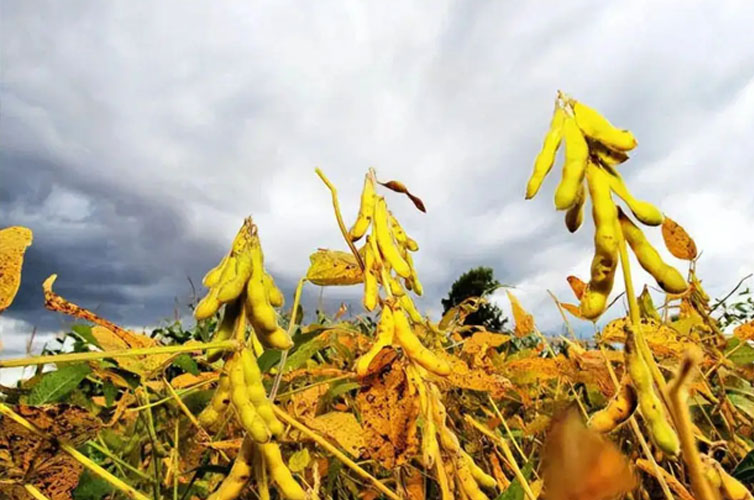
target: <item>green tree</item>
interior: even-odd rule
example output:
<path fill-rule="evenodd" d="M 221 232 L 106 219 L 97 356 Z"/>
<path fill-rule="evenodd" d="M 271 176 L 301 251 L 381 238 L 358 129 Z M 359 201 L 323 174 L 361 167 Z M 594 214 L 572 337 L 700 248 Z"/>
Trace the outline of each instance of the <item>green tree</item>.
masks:
<path fill-rule="evenodd" d="M 441 300 L 443 308 L 443 314 L 469 297 L 485 297 L 502 285 L 495 277 L 492 268 L 486 267 L 476 267 L 462 274 L 452 285 L 447 298 Z M 466 318 L 465 323 L 471 325 L 480 325 L 491 331 L 500 331 L 508 319 L 503 316 L 502 310 L 494 304 L 486 303 L 481 305 L 477 311 Z"/>

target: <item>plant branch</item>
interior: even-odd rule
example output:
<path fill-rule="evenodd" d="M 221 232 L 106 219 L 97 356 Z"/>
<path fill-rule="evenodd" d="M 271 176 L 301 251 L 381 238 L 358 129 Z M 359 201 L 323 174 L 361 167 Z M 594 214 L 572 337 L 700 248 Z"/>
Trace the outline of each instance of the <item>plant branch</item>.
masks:
<path fill-rule="evenodd" d="M 37 365 L 66 363 L 73 362 L 99 360 L 97 359 L 131 357 L 149 355 L 181 353 L 211 349 L 238 349 L 238 343 L 234 339 L 215 342 L 205 343 L 196 343 L 181 345 L 174 345 L 155 347 L 106 351 L 95 351 L 31 357 L 5 360 L 0 360 L 0 369 L 6 368 Z"/>

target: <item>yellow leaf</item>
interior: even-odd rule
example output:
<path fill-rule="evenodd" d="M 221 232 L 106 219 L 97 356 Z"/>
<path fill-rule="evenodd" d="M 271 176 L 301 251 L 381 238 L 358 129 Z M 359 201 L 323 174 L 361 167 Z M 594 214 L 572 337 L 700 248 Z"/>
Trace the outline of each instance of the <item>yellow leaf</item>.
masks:
<path fill-rule="evenodd" d="M 534 331 L 534 321 L 533 316 L 525 311 L 516 297 L 508 290 L 507 294 L 511 304 L 515 325 L 514 332 L 518 337 L 522 337 Z"/>
<path fill-rule="evenodd" d="M 153 339 L 122 330 L 117 334 L 104 327 L 97 325 L 92 328 L 92 334 L 103 351 L 109 351 L 153 347 L 160 346 L 158 342 Z M 131 357 L 120 357 L 114 359 L 121 368 L 144 377 L 148 378 L 159 372 L 173 360 L 178 354 L 169 354 L 150 355 Z"/>
<path fill-rule="evenodd" d="M 316 252 L 310 255 L 310 266 L 305 277 L 314 284 L 322 286 L 338 286 L 359 284 L 363 282 L 363 273 L 353 254 L 346 252 L 334 250 L 318 249 Z"/>
<path fill-rule="evenodd" d="M 662 226 L 662 235 L 666 246 L 670 253 L 677 258 L 687 260 L 694 260 L 697 255 L 697 249 L 694 241 L 682 227 L 670 218 L 665 216 Z"/>
<path fill-rule="evenodd" d="M 21 279 L 21 273 L 24 255 L 26 248 L 32 243 L 33 235 L 31 230 L 25 227 L 19 226 L 15 226 L 0 230 L 0 313 L 10 306 L 19 288 Z"/>
<path fill-rule="evenodd" d="M 754 321 L 753 321 L 740 325 L 734 329 L 734 336 L 738 338 L 743 341 L 754 340 Z"/>
<path fill-rule="evenodd" d="M 297 451 L 290 456 L 288 464 L 290 471 L 294 473 L 298 473 L 304 471 L 311 461 L 311 457 L 307 448 L 302 448 L 301 450 Z"/>
<path fill-rule="evenodd" d="M 180 389 L 196 385 L 206 381 L 213 380 L 219 377 L 218 372 L 203 372 L 197 375 L 194 375 L 190 373 L 184 373 L 173 378 L 170 382 L 171 386 L 175 389 Z"/>
<path fill-rule="evenodd" d="M 316 417 L 307 421 L 311 428 L 318 431 L 335 442 L 348 453 L 352 456 L 356 458 L 360 457 L 366 449 L 366 444 L 364 436 L 364 430 L 352 413 L 338 411 L 334 411 Z"/>

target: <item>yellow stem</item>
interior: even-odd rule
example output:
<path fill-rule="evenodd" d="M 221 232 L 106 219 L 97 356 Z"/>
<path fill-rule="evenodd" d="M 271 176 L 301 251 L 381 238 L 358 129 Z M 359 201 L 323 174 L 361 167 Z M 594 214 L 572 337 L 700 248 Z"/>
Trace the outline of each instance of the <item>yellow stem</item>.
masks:
<path fill-rule="evenodd" d="M 494 433 L 467 414 L 464 419 L 482 433 L 491 439 L 500 446 L 506 458 L 509 462 L 514 473 L 529 500 L 536 500 L 537 497 L 534 495 L 527 481 L 519 467 L 511 450 L 506 441 L 498 435 Z"/>
<path fill-rule="evenodd" d="M 667 500 L 675 500 L 664 477 L 669 474 L 657 464 L 645 438 L 644 437 L 634 415 L 632 415 L 629 420 L 632 431 L 639 442 L 643 452 L 651 466 Z M 616 392 L 620 391 L 620 384 L 618 379 L 607 356 L 607 352 L 601 343 L 599 347 L 605 361 L 610 377 L 613 382 Z"/>
<path fill-rule="evenodd" d="M 71 445 L 64 441 L 57 439 L 61 449 L 70 455 L 93 473 L 106 481 L 127 496 L 127 498 L 135 500 L 148 500 L 150 499 L 94 462 Z M 30 431 L 47 439 L 54 439 L 46 434 L 38 429 L 31 423 L 16 413 L 9 407 L 0 402 L 0 413 L 10 418 Z"/>
<path fill-rule="evenodd" d="M 278 417 L 317 443 L 360 476 L 364 479 L 369 481 L 386 496 L 393 500 L 401 500 L 397 494 L 388 488 L 380 481 L 349 458 L 323 437 L 313 431 L 303 424 L 299 422 L 285 411 L 276 406 L 272 406 Z"/>
<path fill-rule="evenodd" d="M 295 292 L 288 328 L 288 337 L 292 339 L 296 323 L 296 318 L 304 283 L 308 280 L 304 277 L 300 279 Z M 286 363 L 289 350 L 282 351 L 280 362 L 279 361 L 278 370 L 269 395 L 269 400 L 274 401 L 277 395 L 285 364 Z"/>
<path fill-rule="evenodd" d="M 0 360 L 0 369 L 14 367 L 86 361 L 109 358 L 118 358 L 151 355 L 180 353 L 212 349 L 236 349 L 239 345 L 234 339 L 216 342 L 181 345 L 174 345 L 155 347 L 106 351 L 97 351 L 41 356 L 4 360 Z"/>
<path fill-rule="evenodd" d="M 185 404 L 172 386 L 167 379 L 163 375 L 163 383 L 166 387 L 171 396 L 182 411 L 187 417 L 194 426 L 198 429 L 202 436 L 209 440 L 210 438 L 205 429 L 201 425 L 196 418 Z"/>
<path fill-rule="evenodd" d="M 633 286 L 632 279 L 630 272 L 630 266 L 626 242 L 620 227 L 616 221 L 619 244 L 619 250 L 620 260 L 625 286 L 625 291 L 629 305 L 629 314 L 630 322 L 634 328 L 636 343 L 640 355 L 648 366 L 664 403 L 669 409 L 669 404 L 667 398 L 667 385 L 664 377 L 659 369 L 652 353 L 647 343 L 641 327 L 641 321 L 640 312 Z"/>
<path fill-rule="evenodd" d="M 687 385 L 690 381 L 692 374 L 702 355 L 700 351 L 691 349 L 687 353 L 683 360 L 677 376 L 671 385 L 668 392 L 680 440 L 683 459 L 687 466 L 693 492 L 699 500 L 717 500 L 708 481 L 706 480 L 701 460 L 693 433 L 692 423 L 687 402 L 688 394 Z"/>
<path fill-rule="evenodd" d="M 364 263 L 359 253 L 354 244 L 348 236 L 348 231 L 343 221 L 339 205 L 336 188 L 329 180 L 321 170 L 317 167 L 315 171 L 331 192 L 332 198 L 332 202 L 338 224 L 342 234 L 345 240 L 356 259 L 362 271 L 365 269 Z"/>
<path fill-rule="evenodd" d="M 33 485 L 28 483 L 24 485 L 24 489 L 33 497 L 38 500 L 51 500 L 46 496 Z"/>

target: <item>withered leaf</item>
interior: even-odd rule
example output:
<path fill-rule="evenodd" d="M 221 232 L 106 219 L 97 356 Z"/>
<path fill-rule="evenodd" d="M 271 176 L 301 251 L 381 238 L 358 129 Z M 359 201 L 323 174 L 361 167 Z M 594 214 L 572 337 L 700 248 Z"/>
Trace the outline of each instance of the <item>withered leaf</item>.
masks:
<path fill-rule="evenodd" d="M 371 459 L 375 460 L 383 467 L 389 469 L 406 463 L 415 455 L 418 448 L 417 427 L 416 422 L 419 412 L 417 396 L 410 388 L 405 369 L 406 359 L 395 360 L 380 371 L 364 379 L 364 385 L 357 397 L 358 409 L 362 417 L 367 453 Z"/>
<path fill-rule="evenodd" d="M 19 226 L 14 226 L 0 230 L 0 313 L 10 306 L 19 288 L 21 279 L 21 273 L 24 255 L 26 249 L 32 242 L 33 236 L 31 230 L 25 227 Z"/>
<path fill-rule="evenodd" d="M 342 448 L 353 457 L 358 458 L 366 451 L 366 445 L 364 435 L 364 431 L 354 415 L 351 413 L 339 411 L 333 411 L 305 421 L 310 427 L 336 442 Z"/>
<path fill-rule="evenodd" d="M 71 499 L 71 491 L 76 487 L 83 466 L 78 462 L 60 449 L 59 442 L 64 441 L 77 446 L 94 437 L 101 426 L 99 420 L 84 409 L 65 404 L 36 406 L 17 405 L 13 410 L 51 438 L 44 437 L 30 431 L 10 418 L 0 416 L 0 466 L 0 479 L 17 481 L 13 489 L 21 495 L 23 484 L 30 483 L 52 500 Z"/>
<path fill-rule="evenodd" d="M 694 241 L 682 227 L 670 218 L 665 216 L 662 226 L 662 235 L 666 246 L 670 253 L 677 258 L 685 260 L 694 260 L 697 256 L 697 249 Z"/>
<path fill-rule="evenodd" d="M 577 277 L 570 274 L 566 279 L 577 300 L 581 300 L 582 297 L 586 289 L 587 284 L 584 281 Z"/>
<path fill-rule="evenodd" d="M 378 181 L 378 183 L 396 192 L 406 194 L 413 203 L 417 209 L 425 213 L 426 213 L 426 209 L 424 204 L 422 200 L 418 197 L 412 194 L 404 184 L 399 181 L 393 180 L 384 183 Z"/>
<path fill-rule="evenodd" d="M 343 286 L 359 284 L 363 282 L 363 273 L 355 257 L 352 253 L 343 251 L 324 249 L 319 249 L 310 255 L 310 265 L 307 271 L 306 277 L 311 283 L 321 286 Z"/>
<path fill-rule="evenodd" d="M 515 324 L 514 331 L 517 337 L 523 337 L 534 331 L 534 320 L 533 316 L 525 311 L 516 297 L 509 291 L 507 293 L 511 306 Z"/>

